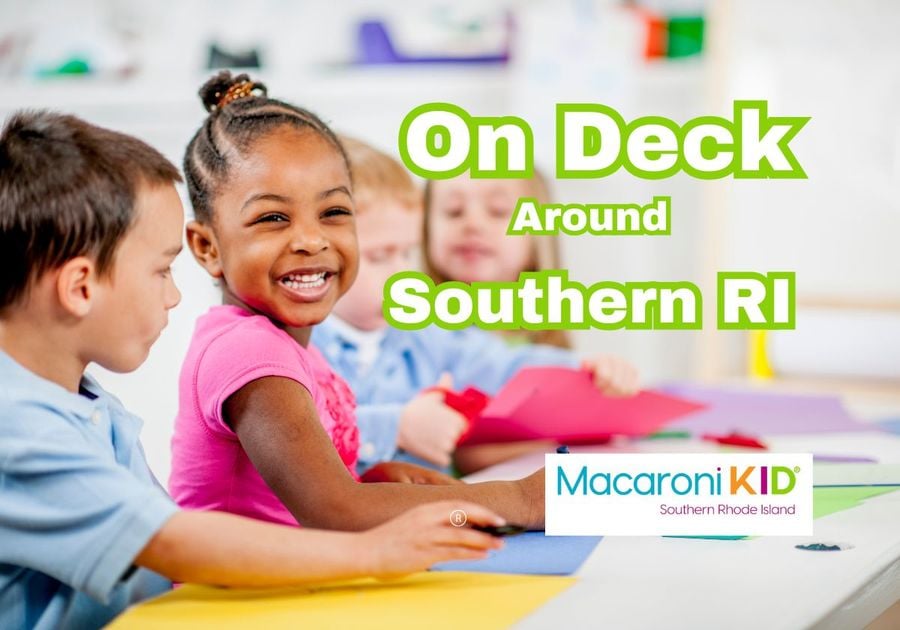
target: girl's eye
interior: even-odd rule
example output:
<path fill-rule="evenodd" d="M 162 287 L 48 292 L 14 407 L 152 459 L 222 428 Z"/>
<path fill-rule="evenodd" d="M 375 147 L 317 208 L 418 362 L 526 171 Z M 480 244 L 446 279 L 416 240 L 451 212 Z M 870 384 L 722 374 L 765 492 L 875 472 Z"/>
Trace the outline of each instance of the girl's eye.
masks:
<path fill-rule="evenodd" d="M 338 207 L 333 207 L 335 208 L 330 208 L 323 213 L 323 217 L 325 218 L 343 216 L 349 216 L 352 214 L 351 211 L 346 208 Z"/>
<path fill-rule="evenodd" d="M 253 221 L 254 224 L 260 223 L 264 223 L 281 222 L 287 221 L 287 219 L 284 215 L 276 213 L 267 214 L 260 217 Z"/>
<path fill-rule="evenodd" d="M 378 264 L 386 262 L 390 259 L 390 252 L 385 249 L 382 249 L 373 251 L 367 253 L 366 256 L 367 261 L 374 264 Z"/>
<path fill-rule="evenodd" d="M 164 278 L 168 278 L 171 274 L 171 267 L 166 267 L 168 268 L 163 269 L 159 272 L 162 277 Z"/>
<path fill-rule="evenodd" d="M 508 217 L 510 213 L 508 207 L 499 206 L 495 206 L 490 208 L 489 212 L 493 217 L 498 218 L 503 218 Z"/>
<path fill-rule="evenodd" d="M 462 207 L 449 207 L 444 209 L 444 214 L 448 217 L 453 218 L 457 218 L 462 215 L 463 210 Z"/>

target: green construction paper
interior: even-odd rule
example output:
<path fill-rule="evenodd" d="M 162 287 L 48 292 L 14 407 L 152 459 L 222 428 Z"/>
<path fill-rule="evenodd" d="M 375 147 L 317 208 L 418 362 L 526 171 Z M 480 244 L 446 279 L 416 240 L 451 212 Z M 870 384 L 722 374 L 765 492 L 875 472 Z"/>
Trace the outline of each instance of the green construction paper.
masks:
<path fill-rule="evenodd" d="M 704 18 L 700 16 L 693 17 L 673 17 L 668 20 L 668 36 L 667 57 L 672 58 L 686 57 L 700 54 L 703 50 L 704 28 Z"/>
<path fill-rule="evenodd" d="M 748 536 L 663 536 L 663 538 L 693 538 L 699 540 L 745 540 Z"/>
<path fill-rule="evenodd" d="M 687 431 L 659 431 L 646 436 L 643 438 L 648 440 L 665 439 L 688 439 L 691 437 L 691 433 Z"/>
<path fill-rule="evenodd" d="M 845 486 L 841 487 L 813 487 L 813 518 L 817 519 L 838 512 L 854 508 L 867 499 L 900 490 L 900 486 Z M 671 538 L 681 538 L 719 540 L 738 540 L 749 539 L 745 536 L 732 536 L 702 535 L 700 536 L 665 536 Z"/>
<path fill-rule="evenodd" d="M 898 490 L 900 486 L 874 486 L 866 487 L 813 487 L 813 518 L 815 519 L 838 512 L 856 507 L 867 499 Z"/>
<path fill-rule="evenodd" d="M 49 68 L 44 68 L 38 71 L 38 75 L 42 77 L 48 77 L 74 75 L 83 75 L 91 73 L 91 67 L 87 60 L 77 57 L 73 57 L 58 66 Z"/>

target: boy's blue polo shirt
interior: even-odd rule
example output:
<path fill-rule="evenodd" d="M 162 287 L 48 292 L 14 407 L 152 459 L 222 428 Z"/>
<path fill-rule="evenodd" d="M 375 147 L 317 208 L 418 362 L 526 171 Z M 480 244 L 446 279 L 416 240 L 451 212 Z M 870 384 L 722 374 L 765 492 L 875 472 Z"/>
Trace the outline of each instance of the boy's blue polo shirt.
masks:
<path fill-rule="evenodd" d="M 537 344 L 510 345 L 496 334 L 474 327 L 458 330 L 447 330 L 434 326 L 414 331 L 386 328 L 375 363 L 363 374 L 358 368 L 356 344 L 341 332 L 341 325 L 335 323 L 333 316 L 313 328 L 312 341 L 336 371 L 348 382 L 357 399 L 357 422 L 360 430 L 359 471 L 363 471 L 380 461 L 399 459 L 433 467 L 430 463 L 397 450 L 397 438 L 400 419 L 404 406 L 424 389 L 437 383 L 442 373 L 449 372 L 453 379 L 454 389 L 461 390 L 471 385 L 493 396 L 519 370 L 527 366 L 558 366 L 577 367 L 579 360 L 574 352 L 556 347 Z"/>
<path fill-rule="evenodd" d="M 87 376 L 81 381 L 82 394 L 75 394 L 28 371 L 5 353 L 0 352 L 0 628 L 92 628 L 104 625 L 133 602 L 171 589 L 171 582 L 146 569 L 133 569 L 134 558 L 177 509 L 156 481 L 148 468 L 138 437 L 142 422 Z"/>

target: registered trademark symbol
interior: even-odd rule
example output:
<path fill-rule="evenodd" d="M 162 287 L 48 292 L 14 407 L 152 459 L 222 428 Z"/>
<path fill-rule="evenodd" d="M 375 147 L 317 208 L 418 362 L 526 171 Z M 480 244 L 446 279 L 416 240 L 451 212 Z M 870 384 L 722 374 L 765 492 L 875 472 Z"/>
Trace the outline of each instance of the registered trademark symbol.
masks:
<path fill-rule="evenodd" d="M 797 473 L 801 472 L 800 471 L 800 467 L 799 466 L 795 466 L 794 468 L 794 472 Z"/>
<path fill-rule="evenodd" d="M 450 521 L 453 526 L 457 527 L 461 527 L 465 525 L 467 521 L 467 516 L 466 512 L 460 509 L 455 509 L 450 514 Z"/>

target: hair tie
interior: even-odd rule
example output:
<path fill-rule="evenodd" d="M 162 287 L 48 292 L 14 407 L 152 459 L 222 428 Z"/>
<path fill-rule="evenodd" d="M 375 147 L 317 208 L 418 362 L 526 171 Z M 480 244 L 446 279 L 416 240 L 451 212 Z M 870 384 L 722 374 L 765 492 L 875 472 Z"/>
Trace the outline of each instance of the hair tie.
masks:
<path fill-rule="evenodd" d="M 262 86 L 248 80 L 233 83 L 220 98 L 216 105 L 216 109 L 219 110 L 231 103 L 237 100 L 251 96 L 253 91 L 258 88 L 262 88 Z"/>

